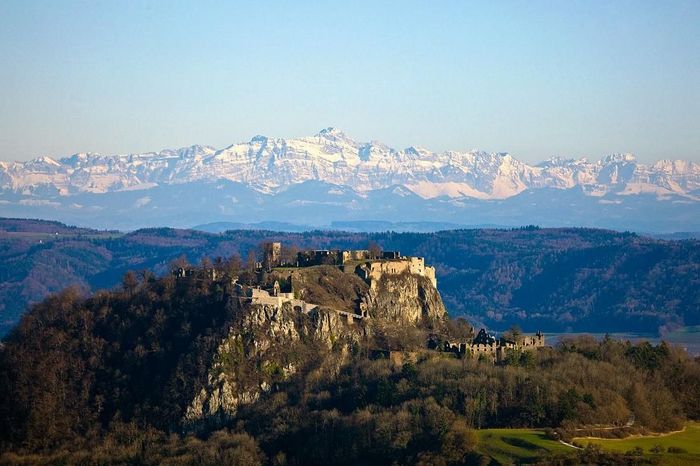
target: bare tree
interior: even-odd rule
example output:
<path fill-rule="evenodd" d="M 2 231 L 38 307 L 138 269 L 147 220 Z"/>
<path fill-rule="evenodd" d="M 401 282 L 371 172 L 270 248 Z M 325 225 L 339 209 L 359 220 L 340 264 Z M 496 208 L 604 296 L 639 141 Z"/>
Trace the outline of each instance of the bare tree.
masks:
<path fill-rule="evenodd" d="M 375 259 L 380 258 L 382 253 L 382 249 L 380 245 L 374 241 L 370 241 L 367 248 L 369 252 L 371 257 Z"/>
<path fill-rule="evenodd" d="M 516 342 L 522 337 L 523 333 L 521 329 L 518 325 L 514 324 L 507 330 L 503 333 L 503 337 L 509 340 L 516 341 Z"/>
<path fill-rule="evenodd" d="M 281 258 L 282 265 L 295 265 L 297 261 L 297 256 L 299 251 L 299 247 L 293 243 L 289 245 L 282 245 Z"/>
<path fill-rule="evenodd" d="M 186 256 L 184 254 L 170 262 L 170 265 L 171 269 L 175 270 L 179 268 L 181 268 L 185 269 L 189 267 L 189 262 Z"/>
<path fill-rule="evenodd" d="M 224 261 L 223 269 L 225 273 L 229 275 L 232 279 L 238 276 L 241 270 L 242 266 L 242 262 L 240 257 L 236 254 Z"/>
<path fill-rule="evenodd" d="M 130 293 L 135 290 L 139 283 L 137 275 L 134 271 L 127 271 L 124 275 L 122 280 L 123 288 Z"/>
<path fill-rule="evenodd" d="M 252 249 L 250 250 L 249 250 L 246 262 L 246 266 L 247 272 L 251 273 L 252 274 L 255 272 L 256 268 L 257 257 L 256 252 Z"/>

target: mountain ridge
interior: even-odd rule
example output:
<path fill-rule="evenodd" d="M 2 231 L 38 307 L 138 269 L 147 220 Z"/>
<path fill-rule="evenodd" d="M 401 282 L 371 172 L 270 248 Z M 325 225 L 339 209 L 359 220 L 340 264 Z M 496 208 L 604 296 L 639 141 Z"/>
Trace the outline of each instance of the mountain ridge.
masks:
<path fill-rule="evenodd" d="M 507 199 L 528 190 L 546 188 L 568 189 L 580 186 L 586 195 L 598 197 L 612 193 L 622 195 L 650 193 L 660 198 L 676 196 L 693 201 L 700 201 L 700 164 L 684 160 L 660 160 L 652 164 L 639 164 L 632 154 L 610 154 L 593 163 L 586 158 L 574 159 L 555 157 L 533 165 L 522 162 L 507 152 L 487 152 L 478 150 L 433 152 L 415 145 L 399 151 L 378 141 L 358 142 L 332 126 L 310 136 L 287 139 L 256 135 L 247 142 L 235 143 L 221 149 L 200 145 L 134 154 L 103 155 L 96 153 L 79 153 L 58 159 L 42 156 L 26 162 L 0 162 L 0 189 L 34 195 L 50 192 L 63 196 L 85 193 L 105 193 L 198 181 L 223 179 L 242 183 L 261 193 L 279 192 L 301 182 L 315 180 L 349 187 L 361 195 L 370 191 L 398 185 L 408 189 L 425 199 L 441 197 L 493 200 Z"/>

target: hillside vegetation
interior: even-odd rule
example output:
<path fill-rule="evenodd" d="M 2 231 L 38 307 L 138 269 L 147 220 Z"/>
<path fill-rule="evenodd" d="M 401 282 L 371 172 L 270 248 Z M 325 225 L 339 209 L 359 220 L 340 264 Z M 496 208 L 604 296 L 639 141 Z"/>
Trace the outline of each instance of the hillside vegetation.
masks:
<path fill-rule="evenodd" d="M 657 453 L 667 452 L 669 448 L 674 452 L 682 454 L 685 453 L 696 455 L 700 461 L 700 424 L 690 422 L 680 431 L 667 434 L 644 436 L 635 436 L 630 438 L 616 439 L 590 438 L 580 438 L 574 439 L 577 444 L 584 445 L 596 445 L 608 450 L 623 452 L 629 451 L 639 448 L 646 452 Z"/>
<path fill-rule="evenodd" d="M 482 464 L 504 457 L 476 431 L 485 428 L 540 428 L 552 439 L 573 437 L 577 430 L 611 426 L 618 435 L 678 430 L 687 419 L 700 419 L 700 363 L 674 347 L 581 338 L 565 340 L 558 346 L 507 358 L 502 365 L 425 349 L 428 336 L 436 332 L 447 338 L 458 338 L 466 324 L 435 319 L 409 325 L 389 315 L 350 325 L 328 310 L 304 315 L 284 307 L 278 310 L 248 305 L 227 287 L 202 275 L 182 280 L 127 273 L 116 290 L 83 296 L 74 289 L 52 296 L 32 308 L 0 349 L 0 431 L 1 463 L 131 464 L 270 464 L 274 465 L 357 464 Z M 587 451 L 564 454 L 572 461 L 583 454 L 592 463 L 629 464 L 627 456 Z M 402 364 L 372 357 L 372 350 L 398 346 L 415 356 Z M 215 265 L 253 285 L 261 282 L 233 260 Z M 325 274 L 319 268 L 317 285 L 329 291 L 341 286 L 342 275 Z M 529 459 L 560 465 L 556 450 L 544 450 Z"/>
<path fill-rule="evenodd" d="M 270 287 L 276 279 L 291 292 L 291 282 L 295 282 L 295 288 L 304 290 L 301 298 L 311 303 L 322 303 L 326 306 L 339 310 L 350 312 L 356 311 L 362 298 L 368 291 L 368 285 L 354 273 L 344 273 L 335 266 L 325 266 L 279 269 L 263 276 L 262 281 Z"/>

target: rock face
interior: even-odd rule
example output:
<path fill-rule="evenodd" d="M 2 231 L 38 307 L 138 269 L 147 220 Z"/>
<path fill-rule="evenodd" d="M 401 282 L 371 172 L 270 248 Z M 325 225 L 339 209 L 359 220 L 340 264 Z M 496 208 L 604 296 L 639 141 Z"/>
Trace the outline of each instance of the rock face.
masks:
<path fill-rule="evenodd" d="M 222 422 L 236 415 L 241 406 L 256 402 L 279 383 L 299 371 L 323 367 L 324 376 L 332 376 L 348 358 L 351 350 L 367 338 L 370 330 L 363 319 L 349 319 L 335 309 L 322 306 L 306 314 L 292 308 L 288 302 L 281 306 L 250 305 L 244 308 L 242 317 L 229 329 L 228 334 L 219 345 L 211 365 L 205 385 L 195 394 L 187 409 L 183 423 L 193 429 L 200 423 L 210 424 Z M 362 298 L 361 308 L 369 314 L 371 320 L 398 327 L 426 325 L 445 318 L 446 312 L 438 291 L 428 278 L 414 274 L 384 275 Z M 347 274 L 339 274 L 341 278 L 347 279 Z"/>
<path fill-rule="evenodd" d="M 288 302 L 279 307 L 256 305 L 248 306 L 242 319 L 231 327 L 227 337 L 220 343 L 211 365 L 206 384 L 195 395 L 186 411 L 184 423 L 194 425 L 199 422 L 214 423 L 223 421 L 235 415 L 240 406 L 257 401 L 261 395 L 271 390 L 276 383 L 289 377 L 307 364 L 310 358 L 320 353 L 331 353 L 335 349 L 336 357 L 342 358 L 349 343 L 361 337 L 364 332 L 363 326 L 350 324 L 335 311 L 326 309 L 316 309 L 306 315 L 294 310 Z M 347 344 L 336 345 L 341 341 Z"/>
<path fill-rule="evenodd" d="M 389 321 L 401 325 L 411 325 L 428 324 L 445 318 L 447 313 L 438 290 L 432 284 L 429 278 L 412 274 L 405 273 L 398 275 L 384 275 L 368 293 L 367 307 L 370 317 Z"/>

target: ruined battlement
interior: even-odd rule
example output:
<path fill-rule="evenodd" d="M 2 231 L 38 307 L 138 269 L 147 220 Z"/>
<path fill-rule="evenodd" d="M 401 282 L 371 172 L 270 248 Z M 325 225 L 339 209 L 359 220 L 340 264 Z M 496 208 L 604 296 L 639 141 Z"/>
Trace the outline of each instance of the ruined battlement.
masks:
<path fill-rule="evenodd" d="M 298 252 L 296 266 L 301 267 L 324 265 L 339 266 L 347 272 L 354 272 L 374 288 L 383 275 L 399 275 L 403 273 L 408 273 L 426 277 L 437 288 L 435 268 L 425 265 L 424 257 L 404 256 L 398 251 L 343 250 L 337 249 L 302 250 Z"/>
<path fill-rule="evenodd" d="M 278 309 L 282 307 L 285 303 L 290 303 L 292 308 L 296 311 L 307 314 L 321 307 L 319 304 L 311 303 L 304 300 L 296 298 L 294 292 L 281 292 L 279 281 L 275 281 L 271 290 L 266 290 L 259 287 L 249 288 L 244 293 L 253 305 L 267 306 Z M 357 313 L 349 312 L 337 309 L 330 309 L 351 324 L 361 320 L 368 316 L 367 312 Z"/>
<path fill-rule="evenodd" d="M 290 303 L 294 309 L 304 313 L 308 313 L 313 310 L 319 307 L 317 304 L 307 303 L 306 301 L 295 298 L 293 293 L 287 293 L 275 292 L 273 287 L 273 292 L 272 292 L 258 288 L 250 288 L 247 294 L 250 299 L 251 304 L 257 305 L 268 306 L 278 308 L 286 303 Z M 274 283 L 278 286 L 277 282 Z"/>
<path fill-rule="evenodd" d="M 315 250 L 308 250 L 297 252 L 297 266 L 304 267 L 322 265 L 327 265 L 344 266 L 350 263 L 371 260 L 391 259 L 400 257 L 400 251 L 388 251 L 352 250 L 330 249 L 319 249 Z"/>
<path fill-rule="evenodd" d="M 430 266 L 425 265 L 424 258 L 420 257 L 399 257 L 394 259 L 368 261 L 356 267 L 355 271 L 360 277 L 369 282 L 371 287 L 374 288 L 383 275 L 399 275 L 404 273 L 408 273 L 423 276 L 429 279 L 435 288 L 437 288 L 437 282 L 435 274 L 435 268 Z"/>
<path fill-rule="evenodd" d="M 307 313 L 321 306 L 335 311 L 350 322 L 356 322 L 368 317 L 387 316 L 391 319 L 415 322 L 443 317 L 447 313 L 437 290 L 435 267 L 426 266 L 423 257 L 402 256 L 399 251 L 382 251 L 377 248 L 362 250 L 309 250 L 298 252 L 294 261 L 294 246 L 286 250 L 280 242 L 262 243 L 263 259 L 244 271 L 258 278 L 248 281 L 256 286 L 244 286 L 237 282 L 238 277 L 228 272 L 211 267 L 193 269 L 179 268 L 171 272 L 177 279 L 188 280 L 195 277 L 222 282 L 224 291 L 252 304 L 275 308 L 279 308 L 288 303 L 296 310 Z M 308 282 L 308 276 L 316 278 Z"/>

